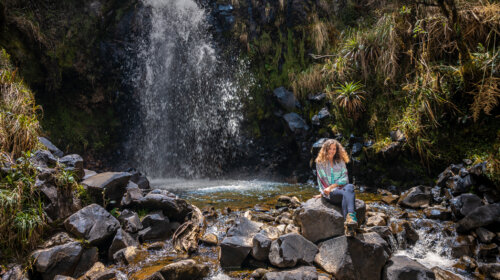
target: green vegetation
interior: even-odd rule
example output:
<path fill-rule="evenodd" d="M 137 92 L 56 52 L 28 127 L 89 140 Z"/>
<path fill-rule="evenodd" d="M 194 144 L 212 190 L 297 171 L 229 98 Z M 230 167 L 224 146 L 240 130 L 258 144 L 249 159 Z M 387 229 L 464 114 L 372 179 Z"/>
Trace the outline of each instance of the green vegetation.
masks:
<path fill-rule="evenodd" d="M 43 235 L 45 229 L 48 228 L 46 214 L 43 209 L 43 199 L 39 189 L 35 184 L 37 176 L 40 171 L 35 167 L 29 159 L 32 155 L 31 151 L 42 147 L 38 140 L 41 129 L 39 122 L 41 108 L 35 104 L 33 93 L 24 83 L 10 63 L 10 58 L 4 49 L 0 49 L 0 138 L 1 142 L 0 153 L 0 218 L 0 252 L 0 263 L 16 257 L 22 259 L 24 254 L 35 248 Z M 78 185 L 72 173 L 64 170 L 58 163 L 55 167 L 55 184 L 61 191 L 65 190 L 71 192 L 76 189 L 80 190 L 82 187 Z"/>
<path fill-rule="evenodd" d="M 441 166 L 467 158 L 477 161 L 487 160 L 489 173 L 492 179 L 500 183 L 500 124 L 498 120 L 498 106 L 500 98 L 500 50 L 498 46 L 500 37 L 500 4 L 495 1 L 388 1 L 360 4 L 356 1 L 348 1 L 338 17 L 328 12 L 310 11 L 307 21 L 286 30 L 275 22 L 276 29 L 269 28 L 253 41 L 249 41 L 249 54 L 252 59 L 258 82 L 262 86 L 260 94 L 268 96 L 275 87 L 284 86 L 292 90 L 304 107 L 302 114 L 309 117 L 317 113 L 321 107 L 308 102 L 307 95 L 325 92 L 331 101 L 330 112 L 334 117 L 332 122 L 319 129 L 327 129 L 347 135 L 351 133 L 375 140 L 375 149 L 379 150 L 391 143 L 388 132 L 399 129 L 407 139 L 405 146 L 419 158 L 424 167 Z"/>

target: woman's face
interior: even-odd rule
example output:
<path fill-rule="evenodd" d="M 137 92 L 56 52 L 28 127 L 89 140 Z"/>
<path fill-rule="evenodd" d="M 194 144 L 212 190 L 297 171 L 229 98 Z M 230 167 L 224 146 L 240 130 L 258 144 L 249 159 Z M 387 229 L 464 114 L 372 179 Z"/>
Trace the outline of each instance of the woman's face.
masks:
<path fill-rule="evenodd" d="M 327 158 L 330 160 L 332 160 L 336 153 L 337 148 L 335 144 L 333 144 L 329 146 L 327 152 Z"/>

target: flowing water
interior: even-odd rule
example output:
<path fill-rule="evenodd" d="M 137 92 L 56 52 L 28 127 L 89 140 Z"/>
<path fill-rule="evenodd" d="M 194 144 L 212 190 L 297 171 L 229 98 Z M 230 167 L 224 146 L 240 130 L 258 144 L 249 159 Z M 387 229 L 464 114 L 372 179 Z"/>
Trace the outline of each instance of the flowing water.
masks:
<path fill-rule="evenodd" d="M 129 63 L 128 83 L 134 88 L 139 112 L 134 115 L 137 119 L 131 130 L 126 146 L 138 169 L 152 177 L 178 176 L 189 177 L 197 177 L 220 174 L 223 166 L 233 153 L 233 148 L 240 144 L 239 129 L 242 118 L 240 98 L 247 94 L 251 80 L 248 76 L 245 63 L 241 60 L 221 57 L 209 29 L 206 11 L 198 6 L 194 0 L 141 0 L 142 21 L 141 32 L 132 59 L 135 63 Z"/>
<path fill-rule="evenodd" d="M 248 209 L 252 209 L 265 212 L 272 211 L 279 195 L 296 195 L 302 202 L 310 198 L 318 192 L 314 186 L 307 184 L 291 184 L 262 181 L 216 180 L 155 179 L 151 181 L 153 188 L 167 189 L 203 209 L 214 208 L 218 214 L 216 219 L 208 219 L 206 232 L 216 234 L 220 240 L 224 237 L 230 221 Z M 453 270 L 452 266 L 457 260 L 450 257 L 450 253 L 445 244 L 450 235 L 445 232 L 454 232 L 454 228 L 445 231 L 445 227 L 452 227 L 449 222 L 441 222 L 422 218 L 422 214 L 418 211 L 402 209 L 380 203 L 378 195 L 367 193 L 356 193 L 357 198 L 362 199 L 374 210 L 385 213 L 389 218 L 389 223 L 406 211 L 410 213 L 413 218 L 409 219 L 417 230 L 419 241 L 414 245 L 407 248 L 400 248 L 397 238 L 391 238 L 389 244 L 396 255 L 405 255 L 418 261 L 428 268 L 436 266 L 459 273 L 466 279 L 472 278 L 462 271 Z M 162 249 L 150 251 L 137 265 L 122 268 L 123 273 L 129 275 L 129 279 L 142 279 L 167 264 L 182 258 L 175 253 L 168 240 Z M 222 270 L 217 261 L 218 251 L 217 247 L 201 245 L 199 251 L 191 257 L 210 266 L 210 275 L 208 279 L 214 280 L 233 279 L 242 279 L 251 273 L 251 268 L 233 271 Z M 232 209 L 231 213 L 227 211 L 228 207 Z"/>

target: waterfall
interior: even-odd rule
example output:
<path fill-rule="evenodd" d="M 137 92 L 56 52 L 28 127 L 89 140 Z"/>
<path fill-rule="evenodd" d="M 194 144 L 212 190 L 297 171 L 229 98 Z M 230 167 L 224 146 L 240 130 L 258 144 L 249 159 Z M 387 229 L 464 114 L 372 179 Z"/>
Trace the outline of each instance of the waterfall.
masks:
<path fill-rule="evenodd" d="M 239 131 L 242 118 L 242 106 L 240 100 L 249 91 L 238 82 L 246 76 L 246 64 L 234 58 L 230 63 L 219 55 L 207 21 L 207 12 L 201 8 L 192 0 L 142 0 L 143 17 L 142 22 L 143 27 L 137 43 L 133 65 L 129 75 L 130 83 L 134 90 L 138 111 L 133 114 L 137 119 L 128 137 L 127 147 L 137 167 L 151 177 L 200 177 L 220 174 L 232 150 L 241 140 Z"/>

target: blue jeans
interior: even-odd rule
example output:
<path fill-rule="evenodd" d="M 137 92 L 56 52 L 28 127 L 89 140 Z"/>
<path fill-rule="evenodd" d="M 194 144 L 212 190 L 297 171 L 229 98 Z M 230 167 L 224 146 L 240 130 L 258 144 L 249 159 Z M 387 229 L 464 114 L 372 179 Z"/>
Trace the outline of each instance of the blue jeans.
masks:
<path fill-rule="evenodd" d="M 350 184 L 346 184 L 341 188 L 335 188 L 331 193 L 330 191 L 329 197 L 324 197 L 327 201 L 333 204 L 340 205 L 341 203 L 344 220 L 348 213 L 355 213 L 355 198 L 354 185 Z"/>

